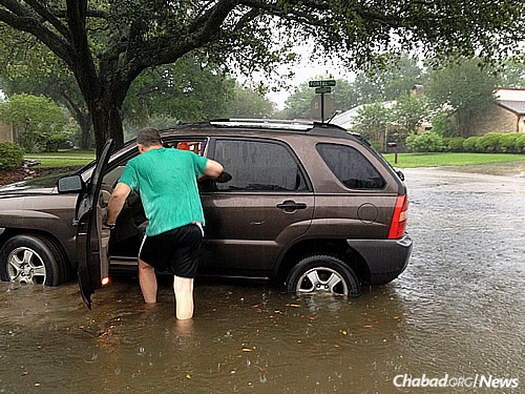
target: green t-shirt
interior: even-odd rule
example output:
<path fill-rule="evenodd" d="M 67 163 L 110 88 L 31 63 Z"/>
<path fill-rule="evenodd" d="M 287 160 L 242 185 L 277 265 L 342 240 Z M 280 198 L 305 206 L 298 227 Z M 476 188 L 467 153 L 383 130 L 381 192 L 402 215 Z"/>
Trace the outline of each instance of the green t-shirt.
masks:
<path fill-rule="evenodd" d="M 134 191 L 139 192 L 149 224 L 145 234 L 152 236 L 195 222 L 200 222 L 204 224 L 204 216 L 197 184 L 197 177 L 203 175 L 207 159 L 189 151 L 167 148 L 150 150 L 130 160 L 127 164 L 119 181 L 126 184 Z"/>

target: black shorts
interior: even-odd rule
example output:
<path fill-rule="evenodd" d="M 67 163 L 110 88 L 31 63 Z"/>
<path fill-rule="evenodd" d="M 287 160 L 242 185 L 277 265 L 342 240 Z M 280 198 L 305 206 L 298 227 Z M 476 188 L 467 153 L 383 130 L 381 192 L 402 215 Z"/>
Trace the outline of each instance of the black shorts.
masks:
<path fill-rule="evenodd" d="M 203 235 L 200 225 L 190 224 L 160 234 L 152 237 L 146 236 L 139 251 L 139 258 L 159 271 L 168 271 L 177 276 L 189 278 L 194 278 L 196 275 L 200 258 L 200 251 L 202 243 Z"/>

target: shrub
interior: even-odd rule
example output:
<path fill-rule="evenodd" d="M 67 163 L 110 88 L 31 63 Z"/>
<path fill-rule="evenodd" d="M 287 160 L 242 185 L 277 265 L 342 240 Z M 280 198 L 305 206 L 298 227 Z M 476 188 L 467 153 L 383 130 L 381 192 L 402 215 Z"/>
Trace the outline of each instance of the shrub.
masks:
<path fill-rule="evenodd" d="M 489 153 L 500 152 L 501 148 L 501 141 L 502 133 L 487 133 L 479 138 L 476 142 L 476 147 L 477 151 L 482 152 Z"/>
<path fill-rule="evenodd" d="M 57 152 L 59 148 L 67 139 L 65 135 L 61 134 L 53 134 L 46 138 L 45 143 L 45 149 L 43 149 L 47 152 Z"/>
<path fill-rule="evenodd" d="M 7 142 L 2 142 L 4 143 L 0 143 L 0 168 L 14 168 L 20 166 L 23 162 L 23 157 L 24 153 L 22 149 L 19 144 Z"/>
<path fill-rule="evenodd" d="M 437 133 L 432 131 L 428 131 L 421 134 L 416 134 L 414 133 L 409 135 L 406 140 L 406 145 L 409 150 L 413 152 L 433 152 L 442 151 L 444 146 L 443 141 L 443 137 Z"/>
<path fill-rule="evenodd" d="M 500 141 L 501 151 L 504 152 L 519 152 L 519 150 L 517 146 L 517 140 L 520 135 L 520 133 L 515 132 L 513 133 L 506 133 L 501 135 L 500 137 Z"/>
<path fill-rule="evenodd" d="M 519 152 L 525 153 L 525 133 L 519 133 L 519 136 L 516 138 L 516 142 L 515 145 L 518 153 Z"/>
<path fill-rule="evenodd" d="M 464 151 L 469 152 L 476 152 L 477 150 L 476 145 L 477 147 L 477 143 L 480 138 L 481 137 L 473 136 L 475 137 L 470 137 L 464 140 L 463 147 Z"/>
<path fill-rule="evenodd" d="M 454 137 L 450 138 L 446 138 L 446 144 L 444 140 L 444 143 L 448 151 L 455 152 L 460 152 L 464 150 L 464 146 L 463 146 L 465 139 L 466 138 L 458 137 Z"/>

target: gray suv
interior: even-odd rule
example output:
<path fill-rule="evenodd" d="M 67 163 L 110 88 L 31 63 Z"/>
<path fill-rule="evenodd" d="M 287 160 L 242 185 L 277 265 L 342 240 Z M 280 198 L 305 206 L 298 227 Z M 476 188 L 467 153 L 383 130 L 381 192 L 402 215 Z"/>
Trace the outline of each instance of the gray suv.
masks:
<path fill-rule="evenodd" d="M 187 149 L 221 162 L 229 175 L 218 181 L 205 180 L 199 183 L 206 220 L 204 253 L 200 268 L 200 276 L 272 281 L 298 293 L 327 292 L 351 296 L 359 295 L 362 284 L 383 284 L 393 280 L 406 268 L 412 248 L 412 240 L 405 231 L 408 197 L 402 174 L 394 170 L 363 138 L 331 124 L 278 121 L 219 120 L 183 125 L 161 131 L 165 145 L 177 149 Z M 131 141 L 111 154 L 111 143 L 107 144 L 99 160 L 71 175 L 60 179 L 39 178 L 0 188 L 0 276 L 1 280 L 57 285 L 68 280 L 77 272 L 84 300 L 89 304 L 93 291 L 107 283 L 110 270 L 136 269 L 137 252 L 147 224 L 139 195 L 130 195 L 113 231 L 102 230 L 107 201 L 127 161 L 138 154 L 135 141 Z"/>

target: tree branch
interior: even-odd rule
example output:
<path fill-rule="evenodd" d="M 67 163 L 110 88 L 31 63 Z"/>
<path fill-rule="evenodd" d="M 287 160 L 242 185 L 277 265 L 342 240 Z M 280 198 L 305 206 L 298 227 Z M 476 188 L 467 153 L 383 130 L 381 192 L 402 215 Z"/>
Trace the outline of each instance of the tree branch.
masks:
<path fill-rule="evenodd" d="M 239 4 L 239 0 L 221 0 L 199 17 L 191 24 L 186 38 L 177 45 L 173 45 L 180 37 L 165 36 L 150 41 L 145 45 L 148 49 L 138 48 L 133 48 L 131 56 L 134 60 L 130 62 L 128 74 L 128 78 L 138 74 L 146 68 L 152 66 L 172 63 L 185 54 L 192 50 L 219 39 L 221 26 L 232 10 Z"/>
<path fill-rule="evenodd" d="M 42 24 L 41 16 L 31 9 L 22 6 L 18 2 L 10 0 L 0 0 L 0 6 L 4 6 L 0 10 L 0 20 L 10 26 L 18 30 L 24 31 L 31 34 L 39 39 L 43 43 L 51 49 L 54 53 L 68 64 L 72 66 L 74 57 L 72 48 L 68 41 L 58 35 L 46 27 Z"/>
<path fill-rule="evenodd" d="M 54 15 L 48 9 L 41 1 L 37 0 L 26 0 L 24 1 L 45 20 L 49 22 L 56 30 L 65 37 L 69 37 L 69 31 L 65 25 Z"/>

